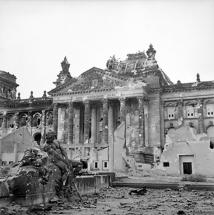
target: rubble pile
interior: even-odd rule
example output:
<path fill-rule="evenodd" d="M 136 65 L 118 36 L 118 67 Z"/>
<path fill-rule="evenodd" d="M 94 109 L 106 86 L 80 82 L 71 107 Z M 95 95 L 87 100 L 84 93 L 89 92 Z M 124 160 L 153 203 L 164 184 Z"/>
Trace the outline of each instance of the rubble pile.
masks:
<path fill-rule="evenodd" d="M 21 161 L 13 165 L 7 172 L 8 173 L 1 176 L 0 182 L 1 192 L 0 197 L 8 200 L 8 202 L 14 202 L 14 204 L 19 204 L 23 206 L 33 207 L 36 205 L 42 206 L 43 210 L 47 210 L 47 203 L 51 201 L 56 201 L 61 198 L 65 201 L 82 201 L 81 197 L 74 183 L 75 178 L 81 171 L 83 167 L 83 162 L 69 160 L 65 151 L 60 145 L 60 143 L 55 139 L 55 135 L 53 133 L 49 133 L 46 138 L 46 142 L 43 147 L 34 147 L 26 150 Z M 10 214 L 3 206 L 1 214 Z"/>

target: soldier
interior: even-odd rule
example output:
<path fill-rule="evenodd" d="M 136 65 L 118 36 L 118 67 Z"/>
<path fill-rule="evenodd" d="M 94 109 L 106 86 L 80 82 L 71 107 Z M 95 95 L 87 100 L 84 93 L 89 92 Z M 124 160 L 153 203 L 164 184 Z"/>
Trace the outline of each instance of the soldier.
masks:
<path fill-rule="evenodd" d="M 82 199 L 80 195 L 74 182 L 75 174 L 79 174 L 79 173 L 82 168 L 82 162 L 78 162 L 70 161 L 67 156 L 66 152 L 60 144 L 60 142 L 56 140 L 56 134 L 53 132 L 48 132 L 46 135 L 46 142 L 44 146 L 44 152 L 45 150 L 48 154 L 52 162 L 60 169 L 61 173 L 61 184 L 59 181 L 58 188 L 58 195 L 63 196 L 70 200 L 74 197 L 74 193 L 75 191 L 78 197 L 82 202 Z"/>
<path fill-rule="evenodd" d="M 73 175 L 73 169 L 71 163 L 70 163 L 66 152 L 60 144 L 59 141 L 56 140 L 56 134 L 53 132 L 48 132 L 46 135 L 46 142 L 43 149 L 47 152 L 51 160 L 60 170 L 62 175 L 62 181 L 64 186 L 67 183 L 65 182 L 69 183 L 67 180 L 69 174 L 71 177 L 75 177 Z"/>

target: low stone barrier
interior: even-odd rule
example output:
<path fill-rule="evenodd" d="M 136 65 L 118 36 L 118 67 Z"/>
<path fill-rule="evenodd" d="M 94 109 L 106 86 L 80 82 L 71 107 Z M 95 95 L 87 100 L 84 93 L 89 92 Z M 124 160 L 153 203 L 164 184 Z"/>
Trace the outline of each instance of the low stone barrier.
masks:
<path fill-rule="evenodd" d="M 91 175 L 87 176 L 80 176 L 76 178 L 76 184 L 79 191 L 81 195 L 86 194 L 90 194 L 94 193 L 99 192 L 100 189 L 105 187 L 109 187 L 110 183 L 110 176 L 108 175 Z"/>
<path fill-rule="evenodd" d="M 1 202 L 5 201 L 5 199 L 14 201 L 19 204 L 25 206 L 29 206 L 39 204 L 46 202 L 48 202 L 55 194 L 54 186 L 52 181 L 47 185 L 43 186 L 39 183 L 38 178 L 34 177 L 31 177 L 31 185 L 28 190 L 25 191 L 22 196 L 16 196 L 16 198 L 12 199 L 9 196 L 9 189 L 6 180 L 0 180 L 0 204 L 1 206 Z M 89 175 L 87 176 L 78 176 L 75 181 L 77 188 L 81 195 L 97 193 L 102 188 L 108 187 L 110 186 L 111 178 L 109 175 Z"/>

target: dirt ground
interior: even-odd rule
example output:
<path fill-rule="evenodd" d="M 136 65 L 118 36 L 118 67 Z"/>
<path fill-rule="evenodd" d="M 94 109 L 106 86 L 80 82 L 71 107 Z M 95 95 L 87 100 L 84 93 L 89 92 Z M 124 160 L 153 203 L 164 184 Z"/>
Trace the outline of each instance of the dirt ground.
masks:
<path fill-rule="evenodd" d="M 182 215 L 186 214 L 190 215 L 205 214 L 214 214 L 214 192 L 200 191 L 174 191 L 169 189 L 161 190 L 154 190 L 148 189 L 145 195 L 130 195 L 129 191 L 134 189 L 128 188 L 111 188 L 107 189 L 104 189 L 98 194 L 88 196 L 84 196 L 85 204 L 76 205 L 69 203 L 63 202 L 59 202 L 52 206 L 50 211 L 42 212 L 44 211 L 32 211 L 26 214 L 41 214 L 56 215 L 60 214 L 65 215 L 123 215 L 174 215 L 178 214 Z M 17 209 L 17 211 L 10 214 L 24 214 L 20 207 L 19 213 Z"/>

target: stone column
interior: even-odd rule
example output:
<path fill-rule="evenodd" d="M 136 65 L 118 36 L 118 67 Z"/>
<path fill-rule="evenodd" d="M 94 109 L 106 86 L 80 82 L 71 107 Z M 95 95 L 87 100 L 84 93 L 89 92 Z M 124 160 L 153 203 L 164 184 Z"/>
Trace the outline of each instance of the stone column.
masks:
<path fill-rule="evenodd" d="M 108 101 L 109 100 L 105 99 L 103 101 L 103 128 L 102 143 L 105 145 L 109 144 L 108 143 Z"/>
<path fill-rule="evenodd" d="M 111 104 L 109 104 L 108 115 L 108 136 L 109 152 L 109 163 L 110 171 L 114 171 L 114 127 L 113 112 L 113 108 Z"/>
<path fill-rule="evenodd" d="M 60 106 L 58 109 L 58 118 L 57 133 L 57 139 L 63 143 L 65 143 L 65 125 L 66 121 L 65 123 L 66 113 L 66 107 L 64 106 Z"/>
<path fill-rule="evenodd" d="M 3 115 L 2 127 L 1 127 L 4 133 L 5 131 L 6 133 L 7 125 L 7 118 L 6 114 L 7 114 L 6 111 Z M 2 154 L 2 142 L 0 139 L 0 164 L 1 166 Z"/>
<path fill-rule="evenodd" d="M 6 129 L 7 127 L 7 118 L 6 114 L 8 113 L 4 113 L 3 118 L 2 125 L 2 129 Z"/>
<path fill-rule="evenodd" d="M 202 133 L 205 132 L 204 120 L 203 101 L 201 98 L 198 102 L 198 133 Z"/>
<path fill-rule="evenodd" d="M 53 106 L 53 130 L 57 136 L 57 132 L 58 128 L 57 130 L 58 126 L 58 105 L 56 102 Z"/>
<path fill-rule="evenodd" d="M 27 126 L 28 130 L 32 136 L 32 112 L 30 111 L 29 110 L 28 115 Z"/>
<path fill-rule="evenodd" d="M 76 105 L 74 108 L 74 117 L 73 121 L 74 119 L 73 130 L 73 135 L 74 133 L 73 141 L 74 145 L 78 145 L 80 142 L 80 110 Z"/>
<path fill-rule="evenodd" d="M 138 97 L 138 101 L 139 117 L 139 142 L 140 146 L 145 147 L 145 126 L 144 111 L 144 102 L 143 97 Z"/>
<path fill-rule="evenodd" d="M 41 143 L 44 144 L 45 143 L 46 131 L 46 111 L 44 110 L 42 110 L 42 122 L 41 120 L 42 128 L 42 134 Z"/>
<path fill-rule="evenodd" d="M 73 102 L 71 102 L 69 103 L 68 112 L 68 144 L 71 144 L 69 145 L 73 144 L 73 121 L 74 113 L 73 106 Z"/>
<path fill-rule="evenodd" d="M 85 101 L 84 104 L 85 107 L 84 112 L 84 143 L 88 143 L 89 135 L 89 128 L 90 112 L 90 106 L 89 101 Z"/>
<path fill-rule="evenodd" d="M 15 125 L 14 124 L 15 129 L 18 129 L 19 127 L 19 112 L 16 112 L 14 116 L 14 123 Z"/>
<path fill-rule="evenodd" d="M 95 147 L 96 139 L 96 135 L 97 137 L 96 132 L 97 131 L 96 128 L 97 127 L 96 124 L 97 121 L 96 116 L 96 107 L 94 106 L 92 106 L 91 117 L 91 142 Z"/>
<path fill-rule="evenodd" d="M 126 109 L 125 102 L 125 98 L 121 98 L 119 99 L 120 101 L 120 122 L 122 122 L 126 120 Z"/>

